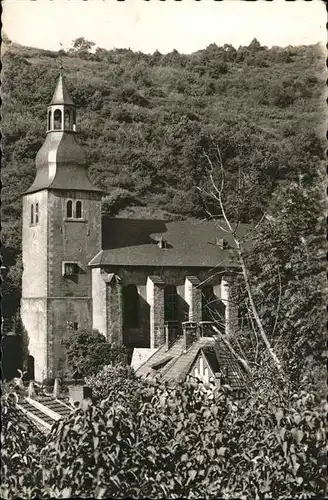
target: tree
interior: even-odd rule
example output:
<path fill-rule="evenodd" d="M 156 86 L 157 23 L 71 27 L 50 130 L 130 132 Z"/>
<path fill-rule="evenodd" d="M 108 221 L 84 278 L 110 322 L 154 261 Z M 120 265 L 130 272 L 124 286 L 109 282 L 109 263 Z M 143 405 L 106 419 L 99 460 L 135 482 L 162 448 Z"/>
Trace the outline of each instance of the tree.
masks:
<path fill-rule="evenodd" d="M 71 331 L 62 341 L 69 367 L 73 375 L 76 372 L 83 376 L 87 376 L 94 375 L 100 371 L 103 366 L 110 364 L 127 363 L 129 353 L 127 348 L 123 346 L 112 345 L 107 342 L 104 336 L 97 331 L 90 332 L 86 330 Z"/>
<path fill-rule="evenodd" d="M 221 216 L 225 224 L 224 230 L 230 233 L 234 242 L 233 250 L 236 254 L 242 271 L 235 284 L 235 289 L 231 300 L 240 306 L 244 321 L 241 326 L 235 326 L 234 337 L 231 341 L 235 349 L 235 356 L 245 364 L 245 358 L 249 360 L 254 375 L 267 383 L 273 382 L 275 378 L 274 373 L 270 374 L 268 363 L 270 359 L 279 372 L 284 371 L 284 378 L 296 386 L 306 377 L 310 387 L 318 384 L 318 378 L 322 376 L 322 353 L 324 349 L 324 327 L 322 317 L 324 271 L 323 220 L 321 213 L 323 204 L 318 176 L 310 175 L 306 177 L 300 174 L 299 180 L 279 185 L 276 189 L 268 209 L 254 225 L 248 236 L 252 241 L 252 245 L 248 245 L 246 237 L 238 237 L 239 217 L 249 197 L 254 200 L 252 177 L 250 173 L 239 173 L 239 179 L 235 191 L 237 204 L 232 211 L 226 203 L 225 173 L 219 148 L 215 164 L 207 153 L 209 184 L 208 190 L 201 188 L 202 192 L 214 199 L 218 206 L 217 216 Z M 266 356 L 263 347 L 268 352 Z"/>
<path fill-rule="evenodd" d="M 75 54 L 81 56 L 82 56 L 90 52 L 91 50 L 95 45 L 96 44 L 92 41 L 87 40 L 83 37 L 79 37 L 73 41 L 73 46 L 69 51 L 70 54 Z"/>
<path fill-rule="evenodd" d="M 205 153 L 209 166 L 208 173 L 210 181 L 210 191 L 204 193 L 215 200 L 218 204 L 219 208 L 219 212 L 227 228 L 220 226 L 223 231 L 229 233 L 233 240 L 236 253 L 238 258 L 251 311 L 253 317 L 259 334 L 274 364 L 281 376 L 283 376 L 283 370 L 281 362 L 272 346 L 255 303 L 250 280 L 249 272 L 247 268 L 244 256 L 244 246 L 247 241 L 246 237 L 240 238 L 238 234 L 238 230 L 240 223 L 240 218 L 231 219 L 226 209 L 224 202 L 224 192 L 225 184 L 224 169 L 219 148 L 217 148 L 217 159 L 219 163 L 217 170 L 215 171 L 214 165 L 210 157 Z M 238 201 L 237 214 L 242 212 L 244 203 L 251 194 L 253 187 L 249 178 L 240 172 L 237 188 Z M 261 219 L 249 233 L 253 233 L 256 230 L 262 219 Z"/>
<path fill-rule="evenodd" d="M 318 383 L 318 377 L 322 376 L 318 370 L 324 370 L 322 354 L 325 349 L 325 327 L 322 315 L 322 305 L 324 301 L 325 263 L 323 216 L 322 211 L 323 202 L 319 184 L 304 185 L 299 181 L 284 185 L 277 189 L 272 201 L 271 215 L 259 229 L 253 254 L 248 254 L 247 261 L 252 277 L 254 294 L 260 306 L 260 312 L 266 329 L 270 331 L 272 342 L 284 363 L 291 379 L 298 385 L 305 376 L 316 387 Z"/>

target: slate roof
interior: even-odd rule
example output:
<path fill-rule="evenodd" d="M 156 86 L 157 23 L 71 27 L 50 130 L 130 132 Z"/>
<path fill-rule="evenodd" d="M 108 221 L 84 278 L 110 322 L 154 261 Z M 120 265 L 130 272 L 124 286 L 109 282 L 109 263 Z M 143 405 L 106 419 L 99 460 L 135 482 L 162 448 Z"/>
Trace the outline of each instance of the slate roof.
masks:
<path fill-rule="evenodd" d="M 21 398 L 17 406 L 29 419 L 37 425 L 39 429 L 46 433 L 50 430 L 54 422 L 70 415 L 73 410 L 74 409 L 61 399 L 55 399 L 50 396 L 41 396 L 43 397 L 27 398 Z"/>
<path fill-rule="evenodd" d="M 232 388 L 238 390 L 244 388 L 246 381 L 246 376 L 244 371 L 221 340 L 214 336 L 212 337 L 202 337 L 193 343 L 185 353 L 184 348 L 184 342 L 183 337 L 179 337 L 168 351 L 165 344 L 160 347 L 147 361 L 136 370 L 137 376 L 153 376 L 156 374 L 160 374 L 163 380 L 181 382 L 185 381 L 199 354 L 202 350 L 214 373 L 219 372 L 223 374 L 224 383 L 228 383 Z"/>
<path fill-rule="evenodd" d="M 220 228 L 217 221 L 205 221 L 199 220 L 177 221 L 149 220 L 114 218 L 104 217 L 102 223 L 102 244 L 103 250 L 96 255 L 89 263 L 90 266 L 104 266 L 108 265 L 119 266 L 168 266 L 205 267 L 212 268 L 223 262 L 222 266 L 239 266 L 230 248 L 224 249 L 218 243 L 220 239 L 226 240 L 229 246 L 233 248 L 233 242 L 231 236 Z M 252 226 L 248 224 L 241 224 L 238 231 L 240 237 L 251 231 Z M 160 248 L 157 241 L 161 235 L 168 244 L 167 248 Z M 221 226 L 226 227 L 224 222 L 220 221 Z"/>
<path fill-rule="evenodd" d="M 74 133 L 63 131 L 53 131 L 48 133 L 45 140 L 36 157 L 36 176 L 33 183 L 24 193 L 30 193 L 45 189 L 57 189 L 102 192 L 99 188 L 95 187 L 91 182 L 88 176 L 86 158 L 82 148 L 76 141 Z"/>
<path fill-rule="evenodd" d="M 63 77 L 62 71 L 61 69 L 54 94 L 50 103 L 50 105 L 64 105 L 62 104 L 69 105 L 74 105 L 74 103 L 70 95 Z"/>

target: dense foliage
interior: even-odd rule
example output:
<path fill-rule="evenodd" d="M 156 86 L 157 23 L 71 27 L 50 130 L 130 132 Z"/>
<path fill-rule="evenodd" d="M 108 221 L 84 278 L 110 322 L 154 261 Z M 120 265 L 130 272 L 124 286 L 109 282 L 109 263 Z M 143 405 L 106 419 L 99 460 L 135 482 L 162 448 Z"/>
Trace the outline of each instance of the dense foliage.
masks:
<path fill-rule="evenodd" d="M 184 217 L 220 214 L 216 202 L 203 198 L 196 186 L 207 187 L 205 150 L 212 158 L 213 146 L 219 146 L 226 176 L 225 203 L 228 213 L 246 222 L 266 214 L 256 233 L 255 252 L 245 253 L 253 294 L 265 328 L 294 385 L 277 384 L 260 340 L 254 336 L 243 286 L 236 289 L 238 303 L 245 305 L 245 323 L 233 340 L 235 348 L 248 359 L 257 374 L 246 398 L 237 402 L 227 387 L 216 391 L 195 382 L 176 386 L 140 381 L 124 363 L 127 353 L 107 344 L 101 335 L 75 331 L 64 342 L 71 369 L 87 376 L 96 401 L 87 410 L 77 409 L 70 417 L 55 424 L 44 446 L 44 438 L 6 397 L 2 405 L 2 497 L 82 497 L 220 498 L 325 498 L 324 409 L 308 383 L 319 384 L 316 372 L 322 361 L 323 331 L 320 317 L 322 266 L 320 213 L 322 209 L 319 174 L 322 163 L 323 115 L 321 111 L 324 59 L 318 46 L 267 49 L 254 40 L 248 47 L 210 46 L 189 56 L 177 53 L 148 55 L 125 50 L 108 51 L 98 48 L 91 54 L 92 43 L 80 38 L 63 58 L 68 85 L 79 108 L 80 137 L 90 160 L 89 174 L 94 182 L 108 192 L 103 204 L 104 214 Z M 56 53 L 9 44 L 3 57 L 3 184 L 3 255 L 5 262 L 4 312 L 7 320 L 12 319 L 19 303 L 21 271 L 21 193 L 34 179 L 34 156 L 44 140 L 46 103 L 50 102 L 58 72 Z M 236 211 L 241 193 L 235 189 L 237 179 L 243 177 L 246 181 L 242 210 Z M 13 325 L 8 321 L 4 325 L 9 332 Z"/>
<path fill-rule="evenodd" d="M 132 407 L 119 396 L 116 400 L 117 386 L 108 384 L 112 379 L 112 372 L 106 382 L 106 370 L 99 376 L 98 389 L 103 382 L 103 392 L 107 387 L 107 398 L 83 410 L 78 408 L 69 417 L 54 424 L 44 446 L 34 450 L 30 470 L 25 462 L 25 448 L 31 436 L 31 430 L 22 435 L 20 424 L 7 426 L 2 431 L 7 442 L 17 442 L 18 434 L 21 440 L 18 459 L 24 463 L 24 468 L 8 469 L 11 447 L 5 456 L 4 483 L 3 497 L 7 498 L 26 490 L 20 488 L 21 481 L 32 485 L 42 498 L 70 498 L 75 496 L 97 498 L 145 498 L 271 498 L 325 498 L 325 449 L 324 409 L 313 394 L 302 391 L 291 393 L 287 389 L 278 395 L 271 390 L 251 392 L 245 400 L 236 401 L 228 388 L 214 390 L 197 383 L 169 386 L 156 381 L 149 383 L 139 381 L 131 382 L 130 391 L 139 391 L 140 400 Z M 125 386 L 125 374 L 117 368 L 117 378 Z M 5 402 L 4 411 L 8 412 L 9 405 Z M 17 484 L 12 483 L 14 474 Z"/>
<path fill-rule="evenodd" d="M 39 431 L 22 412 L 16 409 L 14 401 L 10 395 L 2 396 L 1 408 L 1 498 L 31 498 L 40 496 L 40 490 L 42 482 L 42 471 L 40 461 L 40 453 L 41 449 L 44 444 L 44 438 Z"/>
<path fill-rule="evenodd" d="M 326 347 L 326 327 L 323 314 L 323 305 L 325 301 L 325 263 L 326 265 L 323 208 L 323 194 L 320 185 L 303 185 L 299 182 L 293 182 L 276 189 L 269 208 L 270 212 L 253 234 L 253 249 L 244 253 L 251 285 L 252 294 L 263 325 L 272 347 L 282 363 L 286 375 L 296 386 L 301 383 L 306 383 L 315 390 L 324 390 L 320 385 L 324 382 Z M 245 289 L 244 278 L 235 281 L 236 288 L 233 300 L 240 306 L 239 330 L 232 341 L 235 346 L 251 363 L 256 371 L 268 368 L 268 361 L 262 340 L 256 332 L 256 326 Z"/>
<path fill-rule="evenodd" d="M 113 345 L 108 343 L 103 335 L 96 331 L 91 332 L 82 329 L 75 331 L 71 331 L 63 338 L 62 343 L 64 348 L 69 370 L 73 376 L 76 372 L 81 376 L 86 376 L 95 375 L 104 365 L 122 363 L 127 364 L 129 360 L 129 350 L 124 346 Z"/>
<path fill-rule="evenodd" d="M 237 171 L 251 173 L 256 187 L 257 206 L 250 202 L 243 208 L 243 220 L 254 218 L 269 202 L 279 183 L 294 179 L 304 173 L 304 183 L 313 182 L 322 158 L 321 141 L 324 137 L 324 123 L 322 90 L 324 86 L 324 57 L 319 45 L 268 49 L 255 40 L 247 47 L 236 49 L 230 45 L 219 47 L 213 44 L 190 55 L 180 54 L 176 51 L 163 55 L 158 52 L 149 55 L 126 50 L 106 50 L 98 48 L 91 54 L 92 43 L 80 37 L 66 54 L 61 51 L 68 86 L 79 109 L 80 142 L 84 145 L 90 164 L 89 172 L 93 182 L 108 192 L 103 213 L 154 216 L 156 211 L 165 211 L 176 217 L 205 216 L 207 208 L 196 187 L 203 182 L 205 163 L 203 150 L 208 151 L 213 143 L 220 145 L 229 183 L 234 181 Z M 3 135 L 3 224 L 2 240 L 5 265 L 4 314 L 10 320 L 19 303 L 21 268 L 21 193 L 32 183 L 34 176 L 34 158 L 45 138 L 46 106 L 51 99 L 58 73 L 58 57 L 54 52 L 22 47 L 7 41 L 2 61 Z M 236 200 L 236 193 L 229 188 L 227 202 L 232 207 Z"/>
<path fill-rule="evenodd" d="M 135 374 L 134 370 L 128 365 L 121 363 L 114 365 L 108 365 L 101 368 L 96 374 L 86 378 L 86 383 L 92 390 L 92 395 L 94 399 L 98 403 L 105 399 L 107 405 L 116 404 L 121 404 L 127 407 L 132 411 L 137 411 L 145 400 L 145 385 Z"/>

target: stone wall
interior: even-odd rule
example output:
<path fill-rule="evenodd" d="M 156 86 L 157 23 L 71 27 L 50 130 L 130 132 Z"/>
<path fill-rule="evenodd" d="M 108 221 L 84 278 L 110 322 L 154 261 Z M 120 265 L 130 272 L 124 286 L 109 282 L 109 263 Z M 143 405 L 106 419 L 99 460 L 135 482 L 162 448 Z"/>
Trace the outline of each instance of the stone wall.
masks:
<path fill-rule="evenodd" d="M 48 335 L 47 346 L 48 346 L 47 367 L 47 377 L 54 377 L 67 367 L 64 352 L 61 343 L 63 337 L 70 333 L 74 324 L 77 323 L 78 327 L 91 331 L 92 329 L 92 303 L 91 298 L 63 298 L 48 299 L 47 331 Z"/>
<path fill-rule="evenodd" d="M 212 269 L 196 268 L 158 268 L 154 266 L 135 268 L 131 267 L 121 268 L 114 266 L 105 266 L 101 271 L 97 268 L 93 269 L 93 299 L 94 315 L 93 326 L 100 325 L 104 329 L 104 321 L 100 316 L 107 317 L 107 328 L 102 331 L 110 341 L 118 341 L 120 330 L 123 344 L 139 347 L 157 347 L 164 342 L 164 285 L 169 284 L 177 285 L 178 297 L 179 321 L 200 321 L 202 312 L 201 305 L 201 284 L 212 285 L 217 299 L 221 300 L 221 274 L 214 274 Z M 120 286 L 123 287 L 132 284 L 136 285 L 139 293 L 140 317 L 140 328 L 123 329 L 123 309 L 117 295 L 110 292 L 106 282 L 107 298 L 106 314 L 102 312 L 104 307 L 103 275 L 115 275 L 120 281 Z M 149 275 L 161 279 L 162 284 L 156 283 L 149 279 Z"/>
<path fill-rule="evenodd" d="M 106 293 L 106 284 L 103 278 L 104 272 L 99 268 L 92 268 L 92 308 L 93 310 L 92 327 L 97 330 L 103 335 L 107 338 L 107 316 Z"/>
<path fill-rule="evenodd" d="M 87 263 L 101 250 L 101 204 L 99 195 L 95 193 L 79 192 L 72 192 L 63 193 L 50 192 L 48 205 L 49 215 L 49 240 L 48 295 L 52 297 L 74 296 L 79 297 L 91 297 L 91 274 Z M 82 219 L 66 219 L 66 203 L 67 199 L 82 200 L 83 210 Z M 63 276 L 63 261 L 79 262 L 79 275 L 70 277 Z"/>
<path fill-rule="evenodd" d="M 34 368 L 35 378 L 37 381 L 41 381 L 47 377 L 47 359 L 48 349 L 47 318 L 47 298 L 22 298 L 21 303 L 21 319 L 27 333 L 29 343 L 28 345 L 29 353 L 34 359 Z"/>
<path fill-rule="evenodd" d="M 106 299 L 107 321 L 107 338 L 108 342 L 121 345 L 123 344 L 123 317 L 122 296 L 122 292 L 120 280 L 116 275 L 112 275 L 111 279 L 106 280 Z"/>
<path fill-rule="evenodd" d="M 48 193 L 46 190 L 23 196 L 22 233 L 22 261 L 23 265 L 22 288 L 22 297 L 35 298 L 46 297 L 48 286 L 47 274 L 48 262 Z M 38 223 L 31 224 L 31 205 L 39 204 L 39 219 Z"/>
<path fill-rule="evenodd" d="M 23 196 L 23 274 L 21 312 L 22 320 L 28 334 L 30 354 L 34 357 L 36 380 L 54 376 L 64 365 L 62 348 L 60 342 L 63 336 L 71 327 L 92 329 L 92 302 L 91 271 L 87 263 L 101 250 L 101 202 L 99 194 L 84 192 L 61 192 L 45 190 Z M 82 219 L 66 219 L 66 199 L 81 200 L 83 205 Z M 63 265 L 65 261 L 78 263 L 79 273 L 69 277 L 63 275 Z M 39 203 L 39 220 L 37 224 L 30 224 L 31 210 L 31 203 Z"/>

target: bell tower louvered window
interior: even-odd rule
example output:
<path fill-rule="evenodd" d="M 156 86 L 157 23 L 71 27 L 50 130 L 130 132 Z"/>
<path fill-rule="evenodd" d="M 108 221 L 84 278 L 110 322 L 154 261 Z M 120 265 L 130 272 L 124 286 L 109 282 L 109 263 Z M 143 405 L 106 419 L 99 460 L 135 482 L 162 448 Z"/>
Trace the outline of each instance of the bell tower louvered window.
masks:
<path fill-rule="evenodd" d="M 66 217 L 68 218 L 72 218 L 73 216 L 73 204 L 72 200 L 68 200 L 66 204 Z"/>
<path fill-rule="evenodd" d="M 82 218 L 82 203 L 81 201 L 77 201 L 76 204 L 75 217 L 78 218 Z"/>

